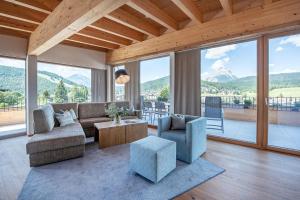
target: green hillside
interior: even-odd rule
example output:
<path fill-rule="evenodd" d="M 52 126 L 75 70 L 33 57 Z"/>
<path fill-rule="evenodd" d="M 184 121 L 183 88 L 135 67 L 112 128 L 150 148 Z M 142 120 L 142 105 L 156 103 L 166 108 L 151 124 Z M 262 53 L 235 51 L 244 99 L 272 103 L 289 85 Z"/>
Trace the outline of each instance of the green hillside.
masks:
<path fill-rule="evenodd" d="M 25 70 L 21 68 L 17 68 L 4 66 L 0 66 L 0 89 L 2 90 L 15 91 L 24 94 L 25 88 Z M 48 90 L 50 94 L 54 92 L 56 86 L 58 81 L 61 80 L 66 84 L 70 86 L 77 86 L 79 85 L 58 75 L 50 72 L 44 71 L 38 71 L 38 91 L 40 95 L 43 91 Z"/>
<path fill-rule="evenodd" d="M 150 92 L 159 91 L 161 90 L 168 85 L 169 85 L 169 76 L 165 76 L 167 77 L 164 77 L 154 80 L 146 82 L 141 84 L 141 91 L 144 92 Z"/>

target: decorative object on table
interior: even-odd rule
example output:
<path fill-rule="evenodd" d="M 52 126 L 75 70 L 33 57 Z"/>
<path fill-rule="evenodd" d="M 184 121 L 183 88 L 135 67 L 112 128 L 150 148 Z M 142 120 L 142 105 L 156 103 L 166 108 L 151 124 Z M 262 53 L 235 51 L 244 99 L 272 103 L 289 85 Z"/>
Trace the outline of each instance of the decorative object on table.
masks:
<path fill-rule="evenodd" d="M 123 84 L 127 83 L 130 79 L 130 77 L 125 69 L 118 69 L 115 73 L 115 82 L 118 84 Z"/>
<path fill-rule="evenodd" d="M 120 124 L 121 120 L 121 116 L 125 116 L 128 115 L 128 109 L 123 107 L 118 107 L 115 103 L 111 103 L 110 105 L 109 103 L 108 109 L 105 109 L 106 114 L 114 120 L 114 123 L 119 124 Z"/>

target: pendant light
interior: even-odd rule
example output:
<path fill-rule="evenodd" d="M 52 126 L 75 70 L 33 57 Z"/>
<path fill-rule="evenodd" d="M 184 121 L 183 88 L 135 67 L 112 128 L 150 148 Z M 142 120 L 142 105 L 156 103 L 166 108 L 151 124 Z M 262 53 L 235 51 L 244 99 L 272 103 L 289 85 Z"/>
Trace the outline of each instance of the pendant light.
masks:
<path fill-rule="evenodd" d="M 125 69 L 118 69 L 115 73 L 115 82 L 118 84 L 123 84 L 127 83 L 130 79 L 130 77 Z"/>

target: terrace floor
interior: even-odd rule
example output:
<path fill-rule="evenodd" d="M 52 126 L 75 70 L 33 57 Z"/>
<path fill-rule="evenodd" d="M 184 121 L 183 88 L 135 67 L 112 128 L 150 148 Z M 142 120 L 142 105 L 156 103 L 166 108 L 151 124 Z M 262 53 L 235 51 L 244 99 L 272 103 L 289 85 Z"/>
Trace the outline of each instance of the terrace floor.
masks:
<path fill-rule="evenodd" d="M 224 119 L 224 134 L 222 131 L 209 129 L 207 131 L 208 134 L 219 136 L 227 138 L 256 143 L 256 122 L 243 121 L 233 120 Z M 269 133 L 268 144 L 271 146 L 282 147 L 291 149 L 300 150 L 300 126 L 295 126 L 275 124 L 269 124 Z M 157 119 L 151 122 L 153 125 L 157 125 Z M 212 121 L 207 122 L 213 124 L 217 124 L 220 122 Z M 146 118 L 149 124 L 151 124 L 150 119 Z"/>

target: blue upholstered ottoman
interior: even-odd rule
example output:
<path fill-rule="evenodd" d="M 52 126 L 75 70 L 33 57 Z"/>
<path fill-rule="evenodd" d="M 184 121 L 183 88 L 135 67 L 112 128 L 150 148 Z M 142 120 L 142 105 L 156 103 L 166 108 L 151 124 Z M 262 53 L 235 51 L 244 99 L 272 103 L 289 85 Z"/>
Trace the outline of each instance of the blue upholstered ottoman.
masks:
<path fill-rule="evenodd" d="M 149 136 L 145 138 L 134 142 L 130 144 L 130 165 L 132 170 L 133 170 L 142 176 L 150 180 L 155 183 L 159 182 L 163 178 L 173 170 L 176 168 L 176 143 L 172 141 L 161 138 L 154 136 Z"/>

